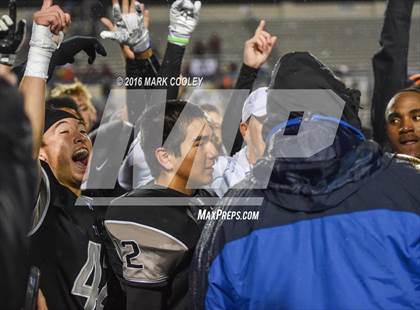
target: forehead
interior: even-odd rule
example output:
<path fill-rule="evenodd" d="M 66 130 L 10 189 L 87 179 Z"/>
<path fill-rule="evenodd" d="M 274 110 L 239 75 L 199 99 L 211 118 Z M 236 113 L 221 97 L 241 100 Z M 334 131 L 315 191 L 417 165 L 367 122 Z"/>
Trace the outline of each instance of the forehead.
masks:
<path fill-rule="evenodd" d="M 414 92 L 404 92 L 396 96 L 390 108 L 390 112 L 393 113 L 399 113 L 401 114 L 410 113 L 410 111 L 420 109 L 420 93 Z"/>
<path fill-rule="evenodd" d="M 195 118 L 187 127 L 186 138 L 185 140 L 193 141 L 199 136 L 209 136 L 212 134 L 212 130 L 207 122 L 204 118 Z"/>
<path fill-rule="evenodd" d="M 56 122 L 52 127 L 59 128 L 57 127 L 66 126 L 73 126 L 77 127 L 80 125 L 84 125 L 82 120 L 73 118 L 66 118 Z"/>
<path fill-rule="evenodd" d="M 222 121 L 222 115 L 221 117 L 220 113 L 214 111 L 210 111 L 206 113 L 210 116 L 211 120 L 212 121 L 217 123 L 221 123 Z"/>
<path fill-rule="evenodd" d="M 259 128 L 263 126 L 263 118 L 258 118 L 254 116 L 251 116 L 249 123 L 249 127 L 252 128 Z"/>
<path fill-rule="evenodd" d="M 70 118 L 64 118 L 66 119 L 62 119 L 56 122 L 43 134 L 43 138 L 54 137 L 59 130 L 60 129 L 64 128 L 77 127 L 79 123 L 79 121 L 78 119 Z"/>

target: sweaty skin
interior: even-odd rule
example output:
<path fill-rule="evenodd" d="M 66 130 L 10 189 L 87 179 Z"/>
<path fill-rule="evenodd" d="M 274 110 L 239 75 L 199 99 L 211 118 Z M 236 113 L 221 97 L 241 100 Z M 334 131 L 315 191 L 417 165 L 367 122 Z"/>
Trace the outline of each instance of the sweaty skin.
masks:
<path fill-rule="evenodd" d="M 386 130 L 389 141 L 394 152 L 409 155 L 420 159 L 420 92 L 406 91 L 398 94 L 390 101 L 386 111 Z"/>
<path fill-rule="evenodd" d="M 263 155 L 265 150 L 265 143 L 262 137 L 262 132 L 263 122 L 257 118 L 253 116 L 251 116 L 248 123 L 243 121 L 240 125 L 240 130 L 244 140 L 247 145 L 247 153 L 246 155 L 250 164 L 254 165 Z"/>
<path fill-rule="evenodd" d="M 48 163 L 55 176 L 60 183 L 68 188 L 77 195 L 80 194 L 80 186 L 83 180 L 92 149 L 92 144 L 88 136 L 83 122 L 72 118 L 65 118 L 52 126 L 47 130 L 43 136 L 43 143 L 40 152 L 40 159 Z"/>
<path fill-rule="evenodd" d="M 211 128 L 204 119 L 194 119 L 188 126 L 186 132 L 186 136 L 180 147 L 182 155 L 178 157 L 173 154 L 168 154 L 168 166 L 170 172 L 161 174 L 156 180 L 157 184 L 163 185 L 184 193 L 191 196 L 194 187 L 201 185 L 209 184 L 212 180 L 213 166 L 218 153 L 213 141 L 213 132 Z"/>

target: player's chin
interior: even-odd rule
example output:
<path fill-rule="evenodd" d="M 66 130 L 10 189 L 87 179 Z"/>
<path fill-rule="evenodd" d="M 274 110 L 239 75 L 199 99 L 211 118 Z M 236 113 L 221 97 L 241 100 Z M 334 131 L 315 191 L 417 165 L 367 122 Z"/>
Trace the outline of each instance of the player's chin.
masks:
<path fill-rule="evenodd" d="M 87 176 L 87 166 L 81 166 L 77 164 L 73 164 L 72 167 L 72 176 L 73 180 L 81 184 L 85 179 L 86 174 Z"/>
<path fill-rule="evenodd" d="M 398 149 L 398 153 L 406 154 L 417 158 L 420 158 L 420 142 L 416 142 L 418 143 L 412 144 L 402 145 L 400 144 Z"/>
<path fill-rule="evenodd" d="M 204 186 L 209 184 L 212 182 L 213 170 L 214 169 L 205 169 L 205 171 L 203 171 L 199 178 L 196 182 L 198 184 Z"/>
<path fill-rule="evenodd" d="M 204 172 L 205 180 L 206 184 L 208 184 L 212 182 L 214 169 L 213 166 L 214 164 L 211 165 L 211 166 L 205 169 L 205 174 Z"/>

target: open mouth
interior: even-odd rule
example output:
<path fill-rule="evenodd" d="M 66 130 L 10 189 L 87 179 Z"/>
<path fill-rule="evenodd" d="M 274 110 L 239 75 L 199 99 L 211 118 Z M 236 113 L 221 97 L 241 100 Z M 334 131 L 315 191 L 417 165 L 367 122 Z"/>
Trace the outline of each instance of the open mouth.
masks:
<path fill-rule="evenodd" d="M 415 144 L 420 141 L 419 140 L 418 137 L 417 137 L 413 135 L 409 135 L 411 136 L 401 136 L 399 140 L 400 144 L 405 145 L 410 145 Z"/>
<path fill-rule="evenodd" d="M 72 156 L 72 159 L 77 165 L 79 167 L 82 169 L 86 169 L 86 168 L 88 164 L 89 156 L 89 152 L 86 147 L 85 149 L 84 147 L 75 151 Z"/>

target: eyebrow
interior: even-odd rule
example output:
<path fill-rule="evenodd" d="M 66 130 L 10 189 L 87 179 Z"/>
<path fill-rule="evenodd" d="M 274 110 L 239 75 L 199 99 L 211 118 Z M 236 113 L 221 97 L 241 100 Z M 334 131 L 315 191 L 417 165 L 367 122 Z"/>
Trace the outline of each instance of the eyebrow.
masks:
<path fill-rule="evenodd" d="M 60 126 L 62 124 L 70 124 L 65 120 L 61 120 L 63 121 L 59 121 L 55 126 L 55 128 L 59 128 L 57 127 Z"/>
<path fill-rule="evenodd" d="M 420 113 L 420 109 L 414 109 L 415 110 L 412 110 L 408 113 L 412 114 L 415 114 Z"/>
<path fill-rule="evenodd" d="M 392 113 L 390 113 L 387 118 L 388 119 L 390 119 L 394 117 L 400 117 L 400 113 L 394 112 Z"/>
<path fill-rule="evenodd" d="M 200 135 L 196 137 L 193 142 L 195 143 L 198 142 L 207 141 L 209 140 L 209 136 L 208 135 L 202 136 L 204 135 Z"/>
<path fill-rule="evenodd" d="M 193 142 L 196 143 L 194 142 L 199 142 L 204 138 L 202 137 L 204 136 L 200 135 L 196 137 Z"/>

